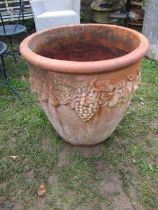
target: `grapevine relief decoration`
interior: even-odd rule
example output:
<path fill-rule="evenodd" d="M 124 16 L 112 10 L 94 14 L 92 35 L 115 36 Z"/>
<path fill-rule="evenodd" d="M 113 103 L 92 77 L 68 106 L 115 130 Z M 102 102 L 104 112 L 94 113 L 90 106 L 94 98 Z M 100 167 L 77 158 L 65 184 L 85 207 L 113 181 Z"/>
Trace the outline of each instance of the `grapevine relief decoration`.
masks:
<path fill-rule="evenodd" d="M 51 100 L 52 106 L 66 105 L 70 107 L 71 109 L 75 110 L 78 115 L 82 121 L 87 121 L 91 119 L 97 112 L 100 108 L 106 106 L 111 107 L 115 107 L 117 104 L 126 102 L 129 98 L 132 92 L 136 90 L 138 86 L 140 78 L 140 75 L 131 75 L 126 78 L 126 80 L 123 80 L 115 85 L 111 83 L 111 81 L 103 79 L 94 81 L 90 84 L 86 85 L 82 85 L 77 82 L 73 81 L 72 87 L 70 82 L 66 82 L 66 80 L 55 76 L 53 78 L 51 81 L 51 85 L 43 81 L 43 87 L 39 91 L 39 84 L 37 88 L 37 83 L 39 83 L 37 76 L 35 77 L 32 74 L 31 81 L 32 85 L 32 89 L 36 92 L 40 93 L 40 100 L 46 101 Z M 34 79 L 35 78 L 35 82 Z"/>

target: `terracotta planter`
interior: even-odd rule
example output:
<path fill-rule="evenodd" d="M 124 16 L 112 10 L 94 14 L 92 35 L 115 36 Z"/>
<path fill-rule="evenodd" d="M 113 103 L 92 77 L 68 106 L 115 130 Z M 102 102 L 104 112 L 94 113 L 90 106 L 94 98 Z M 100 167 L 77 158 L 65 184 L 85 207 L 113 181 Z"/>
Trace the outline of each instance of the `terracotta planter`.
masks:
<path fill-rule="evenodd" d="M 107 23 L 112 24 L 112 23 L 116 24 L 118 20 L 116 19 L 110 18 L 111 13 L 116 12 L 114 11 L 120 10 L 120 6 L 119 2 L 116 6 L 115 4 L 115 7 L 109 8 L 100 8 L 100 7 L 95 0 L 90 6 L 91 10 L 92 8 L 93 14 L 93 20 L 97 23 Z"/>
<path fill-rule="evenodd" d="M 32 90 L 38 94 L 40 102 L 48 118 L 53 126 L 63 139 L 72 144 L 77 145 L 95 145 L 107 139 L 113 132 L 119 123 L 130 102 L 131 95 L 138 87 L 140 80 L 140 61 L 147 51 L 148 47 L 148 41 L 143 35 L 133 30 L 118 26 L 111 25 L 89 24 L 84 25 L 79 25 L 60 27 L 33 34 L 25 39 L 21 44 L 20 49 L 22 55 L 28 61 L 30 68 L 30 81 Z"/>
<path fill-rule="evenodd" d="M 93 8 L 93 20 L 97 23 L 112 23 L 113 21 L 112 17 L 111 19 L 110 17 L 111 13 L 112 13 L 120 9 L 121 8 L 112 9 L 108 8 L 103 10 L 94 10 Z M 117 20 L 117 18 L 115 22 L 116 24 Z"/>
<path fill-rule="evenodd" d="M 140 8 L 141 9 L 133 9 L 132 11 L 139 15 L 141 17 L 139 19 L 134 21 L 135 20 L 130 20 L 129 23 L 128 22 L 130 28 L 138 31 L 141 32 L 142 30 L 144 18 L 144 9 Z"/>

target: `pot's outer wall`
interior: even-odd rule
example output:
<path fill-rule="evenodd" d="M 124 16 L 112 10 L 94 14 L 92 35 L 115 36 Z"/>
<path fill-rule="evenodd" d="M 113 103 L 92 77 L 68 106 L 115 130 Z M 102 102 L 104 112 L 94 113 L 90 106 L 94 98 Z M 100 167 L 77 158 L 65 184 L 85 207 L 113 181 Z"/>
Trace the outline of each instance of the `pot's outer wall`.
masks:
<path fill-rule="evenodd" d="M 131 53 L 124 56 L 114 59 L 95 62 L 69 62 L 50 59 L 40 56 L 33 52 L 29 48 L 31 44 L 32 50 L 36 48 L 41 41 L 46 37 L 46 41 L 48 40 L 48 36 L 43 36 L 45 35 L 53 33 L 54 29 L 34 35 L 26 39 L 21 45 L 21 53 L 28 61 L 30 68 L 30 78 L 31 88 L 33 92 L 37 93 L 41 104 L 50 122 L 63 139 L 72 144 L 77 145 L 88 146 L 97 144 L 108 138 L 113 132 L 121 120 L 130 102 L 131 96 L 135 91 L 137 89 L 140 82 L 140 60 L 146 53 L 148 46 L 146 39 L 138 33 L 128 29 L 124 29 L 129 35 L 129 38 L 133 37 L 137 40 L 130 39 L 130 44 L 126 44 L 127 37 L 125 37 L 124 33 L 122 34 L 123 40 L 121 43 L 121 34 L 124 30 L 122 27 L 110 26 L 98 26 L 102 28 L 102 34 L 100 37 L 103 37 L 104 28 L 110 28 L 111 32 L 115 33 L 117 27 L 117 35 L 120 34 L 118 46 L 124 48 Z M 89 35 L 86 37 L 90 38 L 91 27 L 89 24 L 88 26 L 81 27 L 81 31 L 85 31 L 87 27 Z M 67 29 L 70 28 L 70 31 L 77 27 L 79 31 L 80 26 L 70 26 L 65 28 L 67 34 Z M 101 38 L 97 35 L 98 40 L 104 45 L 103 39 Z M 117 41 L 117 37 L 113 35 L 113 41 Z M 107 45 L 113 43 L 109 40 L 107 40 Z M 59 28 L 59 31 L 62 30 L 64 35 L 64 28 Z M 68 41 L 73 40 L 71 36 L 68 40 L 68 36 L 67 37 Z M 48 45 L 45 47 L 49 50 Z M 95 33 L 93 24 L 93 32 Z M 92 37 L 96 37 L 94 33 Z"/>
<path fill-rule="evenodd" d="M 63 74 L 59 73 L 47 72 L 44 70 L 30 66 L 30 79 L 31 87 L 34 92 L 38 93 L 41 104 L 49 120 L 63 139 L 72 144 L 88 146 L 97 144 L 108 138 L 113 132 L 122 118 L 130 102 L 131 95 L 138 87 L 140 80 L 140 64 L 137 63 L 127 68 L 113 73 L 107 73 L 87 75 Z"/>

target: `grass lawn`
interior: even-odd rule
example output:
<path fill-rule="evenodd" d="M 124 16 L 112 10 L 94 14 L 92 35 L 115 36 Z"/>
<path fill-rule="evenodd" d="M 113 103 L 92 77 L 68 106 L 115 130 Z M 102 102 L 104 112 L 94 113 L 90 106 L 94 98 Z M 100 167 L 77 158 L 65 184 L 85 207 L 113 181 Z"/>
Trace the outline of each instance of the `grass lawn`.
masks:
<path fill-rule="evenodd" d="M 17 89 L 23 99 L 24 104 L 11 92 L 7 86 L 0 87 L 0 209 L 31 210 L 124 210 L 122 209 L 154 210 L 158 209 L 158 64 L 146 59 L 142 61 L 142 81 L 141 86 L 134 96 L 129 108 L 121 122 L 111 137 L 102 144 L 91 148 L 82 148 L 72 146 L 66 143 L 60 138 L 47 119 L 37 100 L 36 96 L 31 94 L 28 80 L 29 76 L 28 66 L 22 58 L 20 59 L 16 66 L 13 65 L 12 58 L 7 58 L 7 67 L 11 75 L 12 83 Z M 44 197 L 40 197 L 37 194 L 38 188 L 40 184 L 44 185 L 47 191 Z M 1 86 L 3 82 L 0 78 Z"/>

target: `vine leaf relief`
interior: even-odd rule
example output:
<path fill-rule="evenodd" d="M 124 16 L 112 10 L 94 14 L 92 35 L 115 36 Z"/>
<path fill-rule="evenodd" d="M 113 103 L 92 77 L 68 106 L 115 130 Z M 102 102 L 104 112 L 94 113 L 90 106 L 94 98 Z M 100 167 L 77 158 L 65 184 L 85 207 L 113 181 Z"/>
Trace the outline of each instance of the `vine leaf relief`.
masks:
<path fill-rule="evenodd" d="M 127 78 L 116 84 L 112 84 L 110 80 L 103 79 L 94 81 L 90 84 L 88 86 L 80 84 L 74 82 L 72 86 L 67 82 L 62 79 L 60 81 L 59 77 L 53 80 L 53 84 L 49 86 L 45 87 L 43 86 L 42 90 L 39 91 L 37 87 L 37 81 L 35 83 L 33 76 L 31 80 L 32 88 L 35 92 L 40 93 L 40 100 L 44 101 L 51 100 L 52 106 L 68 105 L 71 109 L 75 110 L 78 115 L 82 121 L 87 121 L 91 119 L 98 111 L 102 107 L 114 107 L 121 103 L 125 103 L 129 99 L 131 95 L 138 87 L 140 79 L 140 74 L 137 75 L 131 75 L 127 77 Z"/>

